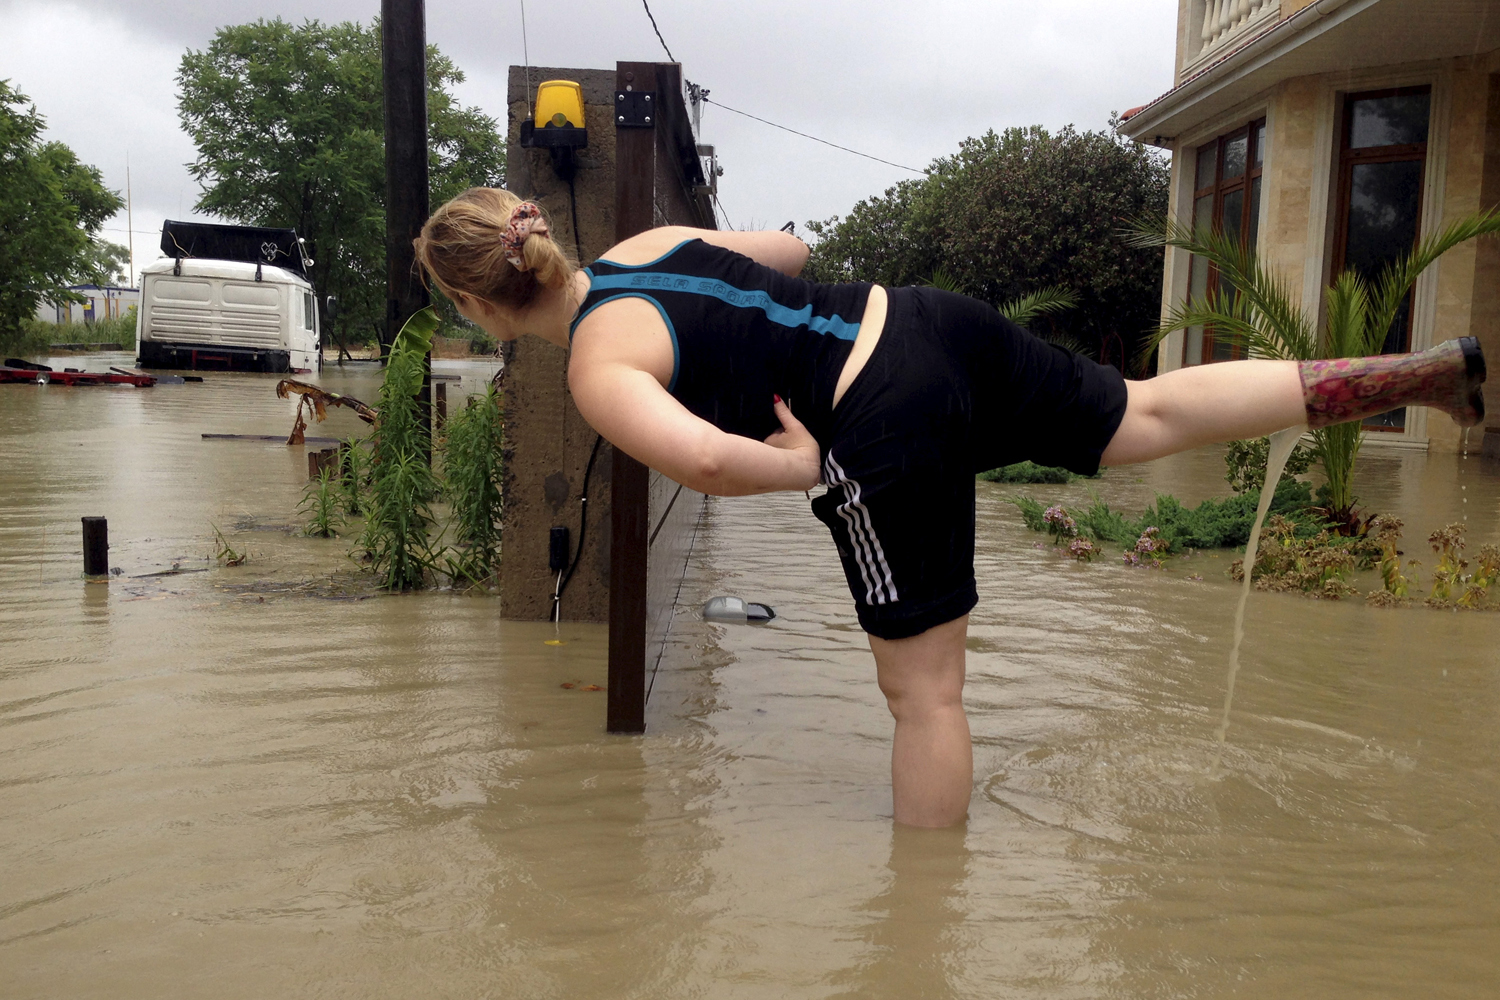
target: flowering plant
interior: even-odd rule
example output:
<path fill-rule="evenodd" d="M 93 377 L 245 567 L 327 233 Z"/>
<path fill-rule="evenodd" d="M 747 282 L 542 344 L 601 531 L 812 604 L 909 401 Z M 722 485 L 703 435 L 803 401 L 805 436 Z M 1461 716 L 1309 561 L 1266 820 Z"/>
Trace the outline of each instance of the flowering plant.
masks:
<path fill-rule="evenodd" d="M 1049 533 L 1060 541 L 1063 538 L 1071 538 L 1077 536 L 1077 527 L 1076 522 L 1061 505 L 1054 505 L 1044 510 L 1043 519 Z"/>

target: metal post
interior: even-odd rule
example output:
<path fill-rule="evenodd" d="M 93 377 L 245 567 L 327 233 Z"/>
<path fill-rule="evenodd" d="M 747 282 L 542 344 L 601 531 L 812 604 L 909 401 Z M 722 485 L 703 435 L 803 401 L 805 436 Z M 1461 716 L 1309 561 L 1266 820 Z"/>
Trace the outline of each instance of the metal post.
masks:
<path fill-rule="evenodd" d="M 86 516 L 81 518 L 84 564 L 84 575 L 90 577 L 109 575 L 108 544 L 108 529 L 106 517 Z"/>

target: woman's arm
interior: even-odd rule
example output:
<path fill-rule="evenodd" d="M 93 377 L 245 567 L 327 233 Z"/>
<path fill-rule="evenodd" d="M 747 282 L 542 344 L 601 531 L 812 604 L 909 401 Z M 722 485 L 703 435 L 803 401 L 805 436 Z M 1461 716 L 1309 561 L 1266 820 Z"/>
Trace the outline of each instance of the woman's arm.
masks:
<path fill-rule="evenodd" d="M 808 246 L 794 235 L 781 231 L 758 231 L 752 232 L 708 230 L 668 225 L 630 238 L 606 253 L 608 259 L 627 264 L 638 264 L 651 260 L 683 241 L 696 238 L 750 257 L 759 263 L 793 277 L 800 273 L 810 254 Z"/>
<path fill-rule="evenodd" d="M 764 442 L 726 433 L 691 413 L 667 392 L 653 375 L 625 363 L 596 363 L 570 368 L 569 383 L 580 413 L 603 436 L 626 453 L 689 488 L 711 495 L 734 496 L 812 488 L 820 479 L 820 450 L 814 438 L 792 415 L 785 403 L 777 400 L 773 407 L 784 427 Z"/>

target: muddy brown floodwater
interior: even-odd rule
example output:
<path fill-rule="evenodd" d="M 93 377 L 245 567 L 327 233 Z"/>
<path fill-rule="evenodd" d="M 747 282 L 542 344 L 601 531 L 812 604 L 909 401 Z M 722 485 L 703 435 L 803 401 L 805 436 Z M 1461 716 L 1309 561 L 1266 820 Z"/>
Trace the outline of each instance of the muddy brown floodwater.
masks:
<path fill-rule="evenodd" d="M 800 495 L 711 502 L 696 544 L 670 646 L 655 677 L 643 739 L 602 733 L 605 627 L 544 625 L 501 621 L 496 601 L 441 592 L 381 598 L 344 554 L 348 543 L 292 535 L 306 465 L 301 448 L 200 439 L 203 432 L 285 434 L 293 412 L 265 376 L 209 375 L 203 384 L 136 389 L 0 386 L 0 997 L 223 997 L 790 998 L 1493 997 L 1500 978 L 1500 615 L 1383 609 L 1263 593 L 1252 596 L 1223 777 L 1210 779 L 1236 593 L 1223 554 L 1201 554 L 1156 570 L 1072 563 L 1035 544 L 999 486 L 980 484 L 979 578 L 967 695 L 976 745 L 976 786 L 966 830 L 896 830 L 889 819 L 888 722 L 829 542 Z M 1470 546 L 1500 538 L 1500 469 L 1486 459 L 1371 452 L 1356 484 L 1367 506 L 1406 518 L 1408 553 L 1425 556 L 1425 534 L 1468 513 Z M 1189 501 L 1224 492 L 1219 452 L 1210 450 L 1035 494 L 1077 502 L 1091 491 L 1135 511 L 1162 489 Z M 80 581 L 79 516 L 107 515 L 118 576 L 105 586 Z M 771 602 L 782 616 L 769 626 L 707 626 L 689 610 L 717 592 Z M 225 569 L 207 561 L 215 524 L 251 561 Z M 374 374 L 323 374 L 336 390 L 374 396 Z M 476 389 L 489 374 L 483 363 L 438 363 Z M 309 433 L 351 433 L 357 422 L 339 413 Z"/>

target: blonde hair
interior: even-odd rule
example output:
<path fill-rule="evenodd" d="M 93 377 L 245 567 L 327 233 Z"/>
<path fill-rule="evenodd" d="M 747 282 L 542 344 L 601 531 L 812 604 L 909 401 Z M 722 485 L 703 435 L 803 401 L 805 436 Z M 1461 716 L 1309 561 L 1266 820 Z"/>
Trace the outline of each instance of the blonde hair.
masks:
<path fill-rule="evenodd" d="M 476 187 L 463 192 L 433 212 L 414 241 L 416 258 L 424 272 L 448 292 L 462 292 L 515 310 L 528 306 L 542 289 L 563 288 L 578 268 L 575 260 L 547 234 L 534 232 L 526 238 L 522 251 L 526 270 L 521 270 L 506 260 L 507 250 L 501 239 L 509 225 L 513 209 L 524 200 L 504 189 Z"/>

